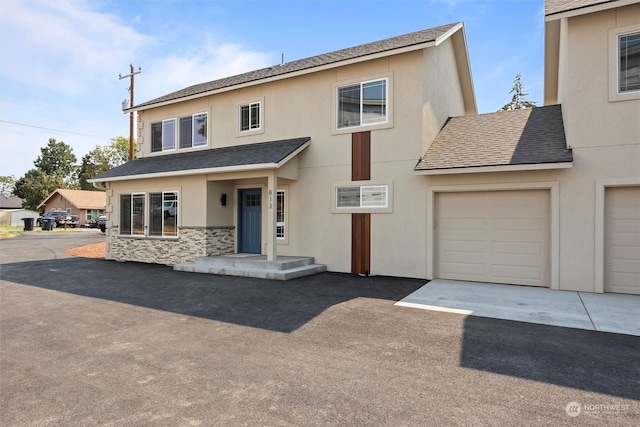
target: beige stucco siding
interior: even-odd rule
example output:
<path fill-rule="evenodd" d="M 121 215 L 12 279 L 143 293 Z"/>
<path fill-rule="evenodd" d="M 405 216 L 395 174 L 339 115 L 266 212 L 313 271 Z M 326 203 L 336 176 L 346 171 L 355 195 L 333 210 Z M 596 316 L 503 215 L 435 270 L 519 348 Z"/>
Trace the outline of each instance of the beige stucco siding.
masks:
<path fill-rule="evenodd" d="M 568 138 L 571 148 L 603 146 L 616 146 L 640 143 L 640 99 L 610 102 L 609 97 L 610 73 L 616 73 L 617 63 L 610 60 L 609 49 L 609 30 L 634 24 L 640 24 L 640 4 L 567 19 L 567 46 L 566 80 L 562 82 L 564 93 L 562 97 L 563 115 Z"/>

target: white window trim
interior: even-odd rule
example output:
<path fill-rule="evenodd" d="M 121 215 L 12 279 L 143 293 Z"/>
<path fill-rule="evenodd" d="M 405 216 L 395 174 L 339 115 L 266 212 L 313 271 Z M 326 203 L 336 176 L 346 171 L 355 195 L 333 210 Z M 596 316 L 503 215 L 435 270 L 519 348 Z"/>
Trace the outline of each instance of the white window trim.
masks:
<path fill-rule="evenodd" d="M 202 112 L 196 113 L 189 115 L 185 115 L 181 117 L 177 120 L 178 124 L 177 134 L 178 134 L 177 144 L 177 148 L 183 151 L 192 149 L 196 149 L 209 146 L 209 116 L 208 112 L 204 111 Z M 206 118 L 206 127 L 205 142 L 197 145 L 196 146 L 194 141 L 196 133 L 194 127 L 196 122 L 195 117 L 203 114 Z M 185 118 L 187 117 L 191 117 L 191 145 L 188 147 L 180 147 L 181 129 L 181 119 Z"/>
<path fill-rule="evenodd" d="M 332 134 L 345 134 L 352 133 L 357 130 L 365 129 L 370 130 L 393 128 L 393 73 L 384 73 L 386 74 L 366 76 L 362 78 L 342 81 L 334 83 L 333 87 L 332 118 L 333 116 L 332 130 Z M 359 84 L 360 85 L 381 80 L 386 80 L 386 113 L 386 120 L 382 122 L 361 124 L 357 126 L 353 126 L 338 128 L 339 111 L 339 103 L 338 90 L 343 87 Z"/>
<path fill-rule="evenodd" d="M 179 239 L 179 221 L 181 218 L 181 211 L 180 192 L 177 190 L 151 190 L 147 192 L 122 192 L 117 195 L 118 204 L 117 227 L 117 236 L 123 238 L 148 239 L 162 239 L 164 240 Z M 178 203 L 177 219 L 176 221 L 177 235 L 164 235 L 164 217 L 162 220 L 162 225 L 163 235 L 149 235 L 148 222 L 148 218 L 150 206 L 150 202 L 149 198 L 151 193 L 162 193 L 162 199 L 164 204 L 164 195 L 167 193 L 174 193 L 177 195 Z M 143 234 L 122 234 L 120 220 L 122 212 L 121 211 L 122 207 L 120 203 L 121 197 L 125 195 L 132 197 L 136 195 L 144 195 Z M 132 209 L 130 221 L 133 229 L 133 211 Z"/>
<path fill-rule="evenodd" d="M 620 61 L 619 54 L 619 37 L 639 33 L 640 33 L 640 24 L 635 24 L 630 26 L 608 29 L 608 49 L 609 59 L 608 63 L 609 75 L 609 101 L 612 102 L 640 99 L 640 90 L 625 92 L 619 92 L 619 65 Z"/>
<path fill-rule="evenodd" d="M 262 98 L 260 99 L 255 99 L 251 101 L 238 103 L 237 106 L 237 126 L 236 128 L 237 136 L 243 136 L 264 133 L 264 99 Z M 251 128 L 246 130 L 241 130 L 242 122 L 242 107 L 248 106 L 250 108 L 252 107 L 250 106 L 258 104 L 259 110 L 258 118 L 259 122 L 259 126 L 255 128 Z"/>
<path fill-rule="evenodd" d="M 331 212 L 339 214 L 344 213 L 393 213 L 393 181 L 355 181 L 333 182 L 331 185 L 332 196 L 331 194 Z M 385 206 L 362 206 L 362 197 L 360 207 L 337 207 L 337 194 L 339 188 L 344 188 L 347 187 L 359 187 L 361 196 L 364 188 L 379 187 L 387 187 Z"/>
<path fill-rule="evenodd" d="M 289 214 L 288 197 L 288 189 L 282 188 L 278 188 L 276 191 L 276 240 L 280 243 L 288 243 L 289 237 L 289 231 L 288 227 L 289 217 L 288 212 Z M 280 223 L 277 220 L 277 208 L 278 196 L 281 192 L 284 196 L 284 202 L 283 206 L 284 214 L 284 220 L 282 224 L 284 230 L 284 234 L 281 238 L 277 236 L 277 228 Z"/>
<path fill-rule="evenodd" d="M 177 122 L 178 122 L 176 118 L 170 118 L 172 119 L 168 119 L 162 120 L 162 152 L 166 152 L 173 151 L 177 150 L 177 148 L 179 144 L 177 132 L 178 130 Z M 174 142 L 174 147 L 172 148 L 165 149 L 165 123 L 166 123 L 173 121 L 174 130 L 173 132 L 174 136 L 173 140 Z"/>

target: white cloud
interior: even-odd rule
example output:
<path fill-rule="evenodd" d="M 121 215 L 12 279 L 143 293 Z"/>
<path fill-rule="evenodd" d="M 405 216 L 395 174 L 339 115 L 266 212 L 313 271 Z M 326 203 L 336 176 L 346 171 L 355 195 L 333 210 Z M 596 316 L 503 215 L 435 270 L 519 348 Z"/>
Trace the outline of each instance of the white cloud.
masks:
<path fill-rule="evenodd" d="M 265 67 L 269 64 L 268 54 L 246 50 L 240 45 L 229 43 L 218 43 L 209 36 L 206 43 L 186 52 L 174 52 L 166 57 L 153 59 L 152 58 L 145 75 L 136 80 L 136 103 L 143 102 L 192 85 Z"/>
<path fill-rule="evenodd" d="M 58 0 L 54 2 L 41 0 L 23 0 L 3 2 L 3 12 L 0 16 L 0 31 L 3 40 L 11 40 L 11 43 L 3 43 L 1 72 L 4 79 L 67 94 L 82 94 L 95 90 L 95 85 L 104 86 L 105 79 L 113 79 L 113 67 L 123 63 L 127 63 L 134 53 L 146 44 L 153 43 L 153 39 L 143 35 L 120 23 L 117 17 L 91 11 L 83 1 Z"/>

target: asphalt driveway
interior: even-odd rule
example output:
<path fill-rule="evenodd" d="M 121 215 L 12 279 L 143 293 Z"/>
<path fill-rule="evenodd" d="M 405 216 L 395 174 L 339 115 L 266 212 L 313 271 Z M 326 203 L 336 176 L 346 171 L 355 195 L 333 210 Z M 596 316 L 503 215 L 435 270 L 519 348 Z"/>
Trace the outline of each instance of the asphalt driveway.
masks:
<path fill-rule="evenodd" d="M 67 257 L 63 249 L 98 241 L 105 237 L 91 230 L 74 233 L 35 233 L 0 242 L 0 425 L 13 426 L 170 426 L 459 425 L 636 425 L 640 415 L 640 337 L 411 309 L 393 305 L 423 285 L 424 281 L 327 273 L 285 282 L 184 273 L 163 266 Z"/>

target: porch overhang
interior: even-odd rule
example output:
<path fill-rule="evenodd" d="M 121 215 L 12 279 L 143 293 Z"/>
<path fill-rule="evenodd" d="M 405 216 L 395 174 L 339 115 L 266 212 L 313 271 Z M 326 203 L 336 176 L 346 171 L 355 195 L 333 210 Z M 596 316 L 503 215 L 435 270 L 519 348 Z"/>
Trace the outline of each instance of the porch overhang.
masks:
<path fill-rule="evenodd" d="M 160 178 L 175 176 L 199 175 L 262 170 L 274 170 L 279 169 L 310 145 L 310 136 L 292 139 L 275 141 L 195 151 L 184 153 L 167 154 L 136 159 L 110 170 L 88 181 L 94 183 Z"/>

